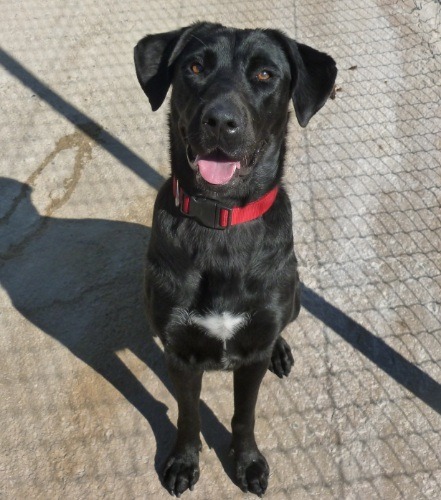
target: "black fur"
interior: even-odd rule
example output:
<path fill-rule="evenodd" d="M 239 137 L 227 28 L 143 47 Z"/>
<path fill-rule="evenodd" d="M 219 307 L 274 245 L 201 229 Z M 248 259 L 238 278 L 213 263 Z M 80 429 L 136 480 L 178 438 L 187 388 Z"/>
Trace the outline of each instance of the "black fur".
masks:
<path fill-rule="evenodd" d="M 293 363 L 292 351 L 280 334 L 286 325 L 297 317 L 300 308 L 299 281 L 293 245 L 291 209 L 288 197 L 280 183 L 282 178 L 289 103 L 292 98 L 300 126 L 306 126 L 311 117 L 323 106 L 332 90 L 337 72 L 335 63 L 331 57 L 292 40 L 276 30 L 239 30 L 208 23 L 198 23 L 187 28 L 143 38 L 135 48 L 135 62 L 138 79 L 154 110 L 158 109 L 164 100 L 169 86 L 173 85 L 169 123 L 172 173 L 188 195 L 213 199 L 228 207 L 244 205 L 257 199 L 279 184 L 278 198 L 268 212 L 258 219 L 222 230 L 210 229 L 183 215 L 175 205 L 170 180 L 160 190 L 155 205 L 152 234 L 147 257 L 146 290 L 148 315 L 153 329 L 163 342 L 169 372 L 175 386 L 179 412 L 177 442 L 165 468 L 164 485 L 173 494 L 179 495 L 187 489 L 192 489 L 199 476 L 199 452 L 200 448 L 198 404 L 203 370 L 234 370 L 235 411 L 232 421 L 232 436 L 237 482 L 242 489 L 262 496 L 267 486 L 269 468 L 254 439 L 254 412 L 260 383 L 268 368 L 280 377 L 287 376 Z M 191 158 L 208 154 L 241 162 L 241 168 L 227 184 L 208 184 L 197 171 Z M 227 313 L 245 318 L 241 328 L 225 341 L 209 334 L 191 318 L 212 313 Z"/>

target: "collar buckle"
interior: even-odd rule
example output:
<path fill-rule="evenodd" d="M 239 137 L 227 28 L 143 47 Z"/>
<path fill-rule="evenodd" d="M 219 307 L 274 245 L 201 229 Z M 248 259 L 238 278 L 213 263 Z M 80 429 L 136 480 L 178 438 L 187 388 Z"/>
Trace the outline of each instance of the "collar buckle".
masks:
<path fill-rule="evenodd" d="M 174 203 L 183 215 L 194 219 L 200 224 L 206 227 L 214 229 L 226 229 L 231 226 L 254 220 L 262 216 L 271 208 L 277 197 L 280 188 L 277 185 L 260 198 L 247 204 L 248 205 L 230 208 L 220 205 L 218 201 L 208 198 L 193 196 L 188 196 L 179 185 L 178 179 L 174 176 L 172 177 L 173 199 Z"/>
<path fill-rule="evenodd" d="M 181 209 L 182 213 L 193 218 L 203 225 L 209 228 L 219 229 L 223 230 L 231 226 L 232 212 L 232 208 L 227 208 L 221 205 L 217 201 L 207 198 L 191 196 L 190 199 L 188 214 Z M 227 212 L 226 225 L 221 225 L 221 214 L 223 223 L 225 213 Z"/>

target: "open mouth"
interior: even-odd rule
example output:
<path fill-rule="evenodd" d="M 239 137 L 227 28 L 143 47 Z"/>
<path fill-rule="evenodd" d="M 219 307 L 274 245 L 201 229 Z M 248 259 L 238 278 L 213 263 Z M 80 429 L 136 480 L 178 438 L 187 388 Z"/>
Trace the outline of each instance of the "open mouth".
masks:
<path fill-rule="evenodd" d="M 218 149 L 206 155 L 194 155 L 189 144 L 187 147 L 187 158 L 190 165 L 193 169 L 199 171 L 200 176 L 208 183 L 214 185 L 224 185 L 229 183 L 233 178 L 237 172 L 240 175 L 246 175 L 249 171 L 249 167 L 251 167 L 256 163 L 258 155 L 261 149 L 260 146 L 247 162 L 247 158 L 240 160 L 233 159 Z"/>

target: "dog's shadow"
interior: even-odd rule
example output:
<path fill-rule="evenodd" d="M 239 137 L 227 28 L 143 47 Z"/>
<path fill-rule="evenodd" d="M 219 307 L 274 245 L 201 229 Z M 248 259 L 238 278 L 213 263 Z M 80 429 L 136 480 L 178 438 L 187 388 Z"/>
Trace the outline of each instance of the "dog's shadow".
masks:
<path fill-rule="evenodd" d="M 176 429 L 167 416 L 167 407 L 155 399 L 118 357 L 117 352 L 122 349 L 129 349 L 153 371 L 171 393 L 172 392 L 161 350 L 154 341 L 148 328 L 143 305 L 143 270 L 145 253 L 151 230 L 139 224 L 98 219 L 63 219 L 40 216 L 31 202 L 31 188 L 12 179 L 0 178 L 0 283 L 7 292 L 15 308 L 40 329 L 67 347 L 71 352 L 110 382 L 148 421 L 156 440 L 155 467 L 158 475 L 171 448 Z M 201 402 L 202 433 L 209 447 L 214 449 L 228 475 L 233 478 L 228 452 L 230 434 L 205 403 Z"/>

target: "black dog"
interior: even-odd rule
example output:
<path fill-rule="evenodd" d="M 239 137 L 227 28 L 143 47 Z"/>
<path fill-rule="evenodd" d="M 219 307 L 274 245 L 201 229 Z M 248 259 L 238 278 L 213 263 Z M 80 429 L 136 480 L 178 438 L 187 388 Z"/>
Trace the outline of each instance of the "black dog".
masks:
<path fill-rule="evenodd" d="M 173 87 L 169 120 L 172 176 L 161 189 L 156 200 L 151 238 L 147 261 L 146 292 L 148 313 L 153 330 L 162 339 L 169 373 L 175 387 L 179 411 L 177 442 L 165 468 L 164 483 L 169 492 L 178 496 L 187 489 L 192 489 L 199 477 L 200 423 L 198 408 L 203 370 L 234 370 L 234 415 L 232 419 L 232 444 L 237 482 L 243 490 L 262 495 L 267 487 L 269 466 L 256 445 L 254 434 L 255 406 L 261 381 L 268 368 L 280 377 L 287 376 L 293 363 L 290 347 L 280 335 L 286 325 L 297 317 L 300 308 L 299 281 L 293 243 L 290 201 L 281 184 L 289 103 L 292 98 L 298 121 L 303 128 L 326 101 L 332 91 L 337 71 L 334 60 L 325 54 L 295 42 L 276 30 L 239 30 L 208 23 L 199 23 L 179 30 L 145 37 L 135 47 L 135 62 L 138 79 L 154 111 L 161 107 L 171 83 Z"/>

